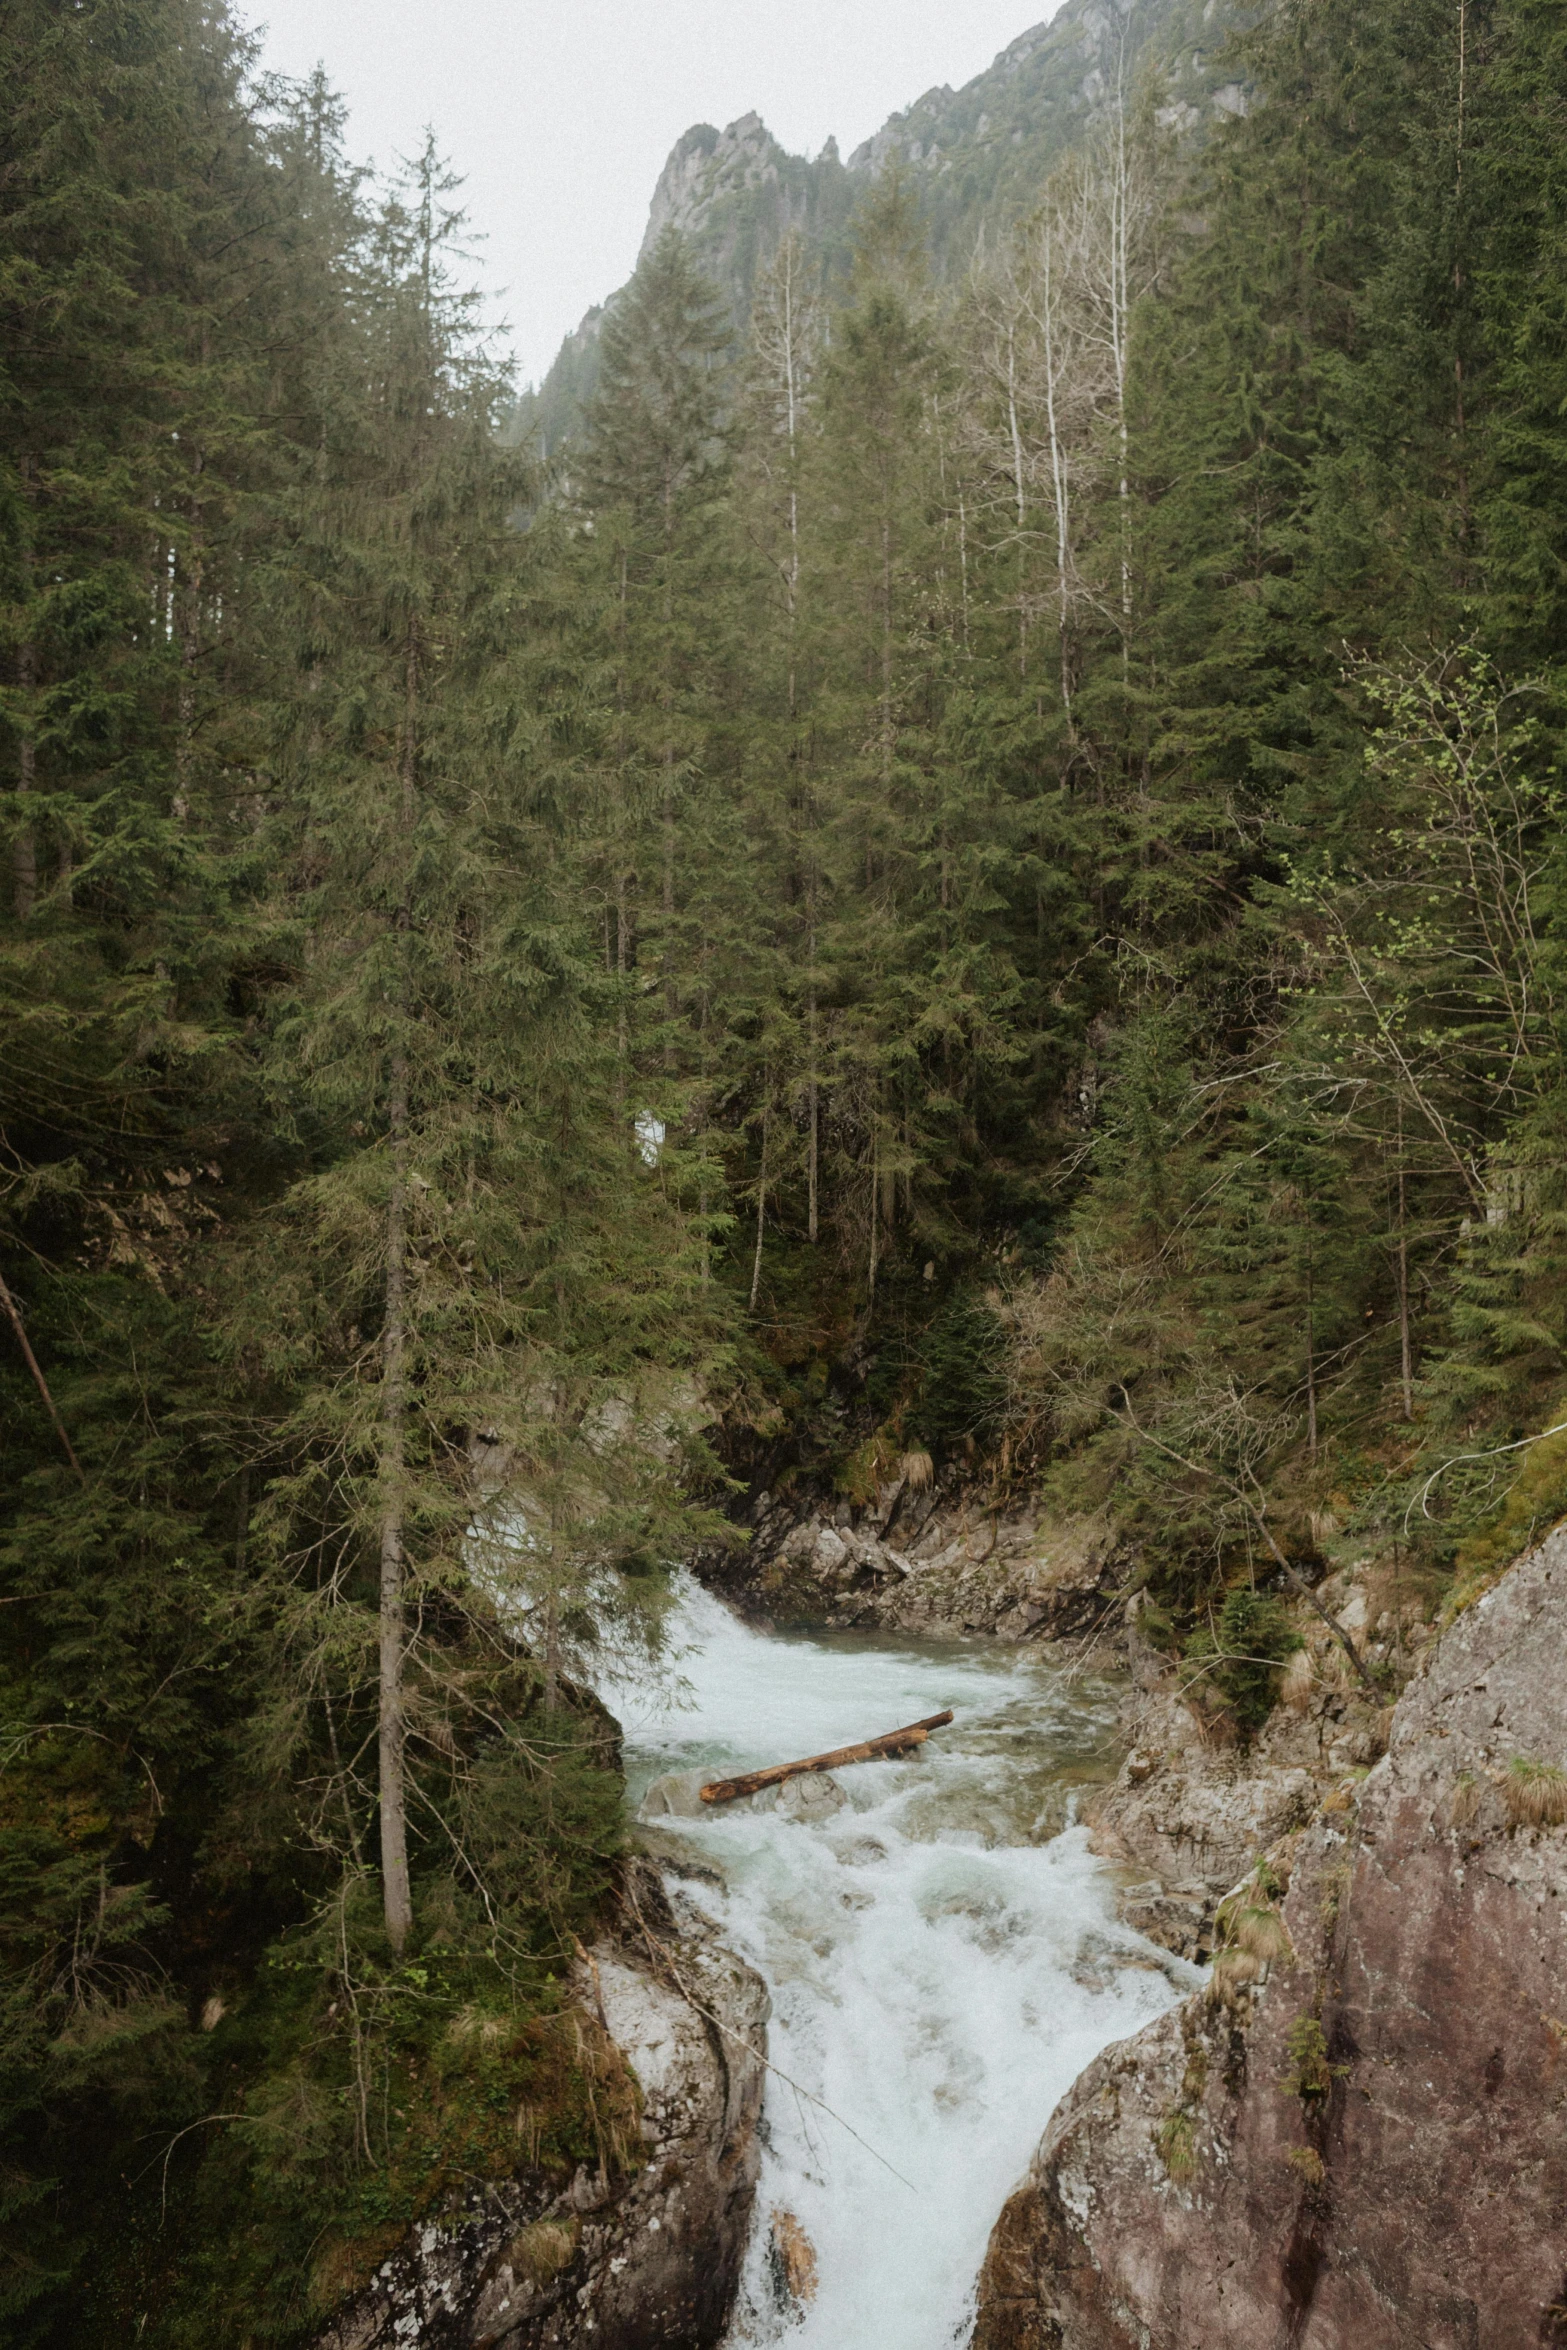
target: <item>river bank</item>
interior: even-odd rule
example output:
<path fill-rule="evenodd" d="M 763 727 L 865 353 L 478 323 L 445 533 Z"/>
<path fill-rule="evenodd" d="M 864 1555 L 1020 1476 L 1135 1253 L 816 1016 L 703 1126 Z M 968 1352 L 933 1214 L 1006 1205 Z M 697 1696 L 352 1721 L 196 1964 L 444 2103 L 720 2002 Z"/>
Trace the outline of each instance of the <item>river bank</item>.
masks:
<path fill-rule="evenodd" d="M 1041 2122 L 1110 2042 L 1128 2043 L 1204 1979 L 1221 1903 L 1263 1849 L 1277 1849 L 1384 1751 L 1387 1708 L 1361 1690 L 1320 1631 L 1299 1654 L 1283 1703 L 1245 1749 L 1192 1702 L 1178 1662 L 1145 1639 L 1134 1565 L 1096 1524 L 1060 1527 L 1027 1510 L 988 1513 L 971 1492 L 884 1494 L 873 1512 L 762 1504 L 745 1561 L 683 1585 L 673 1635 L 681 1691 L 609 1692 L 625 1729 L 624 1764 L 642 1860 L 629 1867 L 619 1923 L 581 1960 L 572 1986 L 581 2010 L 612 2038 L 641 2087 L 646 2164 L 626 2179 L 501 2183 L 408 2242 L 323 2340 L 322 2350 L 373 2350 L 407 2335 L 457 2350 L 716 2345 L 759 2350 L 786 2338 L 803 2350 L 895 2337 L 901 2350 L 946 2350 L 965 2335 L 988 2234 L 1026 2165 Z M 694 1800 L 704 1778 L 840 1744 L 952 1706 L 958 1719 L 915 1756 L 801 1781 L 715 1812 Z M 1376 1653 L 1363 1595 L 1343 1580 L 1323 1590 Z M 1413 1656 L 1423 1634 L 1411 1623 L 1397 1634 Z"/>
<path fill-rule="evenodd" d="M 1023 1498 L 999 1504 L 987 1490 L 950 1472 L 927 1478 L 918 1470 L 893 1477 L 865 1503 L 800 1491 L 756 1494 L 746 1515 L 747 1542 L 740 1551 L 711 1551 L 697 1562 L 700 1579 L 749 1619 L 772 1626 L 875 1630 L 934 1638 L 994 1637 L 1011 1642 L 1114 1639 L 1128 1567 L 1124 1547 L 1106 1520 L 1056 1520 Z"/>

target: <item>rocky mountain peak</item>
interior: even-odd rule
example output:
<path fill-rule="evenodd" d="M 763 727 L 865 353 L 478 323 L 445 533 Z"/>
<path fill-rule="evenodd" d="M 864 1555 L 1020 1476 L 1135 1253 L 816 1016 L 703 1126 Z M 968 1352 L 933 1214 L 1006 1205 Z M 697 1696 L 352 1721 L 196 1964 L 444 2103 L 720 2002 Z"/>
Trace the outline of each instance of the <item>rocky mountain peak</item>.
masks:
<path fill-rule="evenodd" d="M 789 160 L 757 112 L 749 112 L 720 131 L 705 123 L 688 128 L 672 150 L 654 190 L 639 259 L 649 251 L 667 224 L 687 234 L 698 234 L 715 204 L 723 199 L 778 182 L 781 168 Z"/>

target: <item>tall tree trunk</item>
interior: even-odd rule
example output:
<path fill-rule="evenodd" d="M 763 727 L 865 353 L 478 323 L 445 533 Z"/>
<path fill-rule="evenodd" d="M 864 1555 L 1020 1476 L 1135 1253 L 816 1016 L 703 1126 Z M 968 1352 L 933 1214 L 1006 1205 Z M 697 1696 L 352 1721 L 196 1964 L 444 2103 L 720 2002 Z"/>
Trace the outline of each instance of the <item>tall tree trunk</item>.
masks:
<path fill-rule="evenodd" d="M 1130 514 L 1129 491 L 1129 435 L 1127 409 L 1127 355 L 1130 323 L 1128 229 L 1130 182 L 1126 142 L 1125 79 L 1126 19 L 1122 18 L 1118 51 L 1112 205 L 1111 268 L 1112 349 L 1115 384 L 1119 470 L 1117 489 L 1120 551 L 1122 682 L 1128 677 L 1131 613 Z"/>
<path fill-rule="evenodd" d="M 814 975 L 816 943 L 813 923 L 808 949 L 813 969 L 813 975 L 808 994 L 808 1034 L 809 1056 L 808 1087 L 807 1184 L 808 1190 L 808 1239 L 813 1245 L 819 1239 L 819 1126 L 820 1120 L 818 1046 L 818 1006 Z"/>
<path fill-rule="evenodd" d="M 1399 1310 L 1401 1369 L 1402 1414 L 1406 1422 L 1413 1421 L 1413 1359 L 1408 1270 L 1405 1170 L 1400 1159 L 1397 1182 L 1397 1223 L 1395 1256 Z"/>
<path fill-rule="evenodd" d="M 413 1920 L 407 1856 L 404 1690 L 406 1654 L 404 1519 L 406 1373 L 407 1132 L 408 1078 L 406 1056 L 399 1048 L 391 1058 L 389 1117 L 392 1175 L 386 1214 L 386 1269 L 382 1361 L 380 1474 L 381 1502 L 379 1637 L 379 1776 L 381 1857 L 386 1928 L 395 1953 L 401 1953 Z"/>
<path fill-rule="evenodd" d="M 1314 1335 L 1314 1268 L 1308 1252 L 1306 1275 L 1306 1313 L 1305 1340 L 1309 1459 L 1314 1465 L 1318 1459 L 1319 1440 Z"/>
<path fill-rule="evenodd" d="M 629 1010 L 626 985 L 629 965 L 630 937 L 630 910 L 628 902 L 628 874 L 622 869 L 616 873 L 616 895 L 615 970 L 620 983 L 617 993 L 617 1101 L 624 1102 L 629 1058 Z"/>
<path fill-rule="evenodd" d="M 552 1714 L 559 1709 L 562 1674 L 558 1593 L 552 1580 L 545 1603 L 544 1650 L 544 1701 L 546 1712 Z"/>
<path fill-rule="evenodd" d="M 405 1681 L 407 1642 L 405 1591 L 405 1469 L 409 1072 L 403 1026 L 409 1013 L 405 996 L 397 1006 L 399 1029 L 389 1060 L 388 1125 L 391 1176 L 386 1211 L 386 1264 L 382 1353 L 380 1456 L 381 1512 L 379 1622 L 379 1768 L 380 1832 L 385 1922 L 394 1951 L 401 1954 L 412 1923 L 407 1844 Z M 402 826 L 411 856 L 416 801 L 419 676 L 418 622 L 410 617 L 405 646 L 405 712 L 401 752 Z M 411 919 L 406 899 L 395 917 L 404 953 Z"/>
<path fill-rule="evenodd" d="M 662 909 L 664 932 L 662 952 L 664 1006 L 666 1026 L 662 1057 L 666 1072 L 674 1067 L 674 1026 L 678 1005 L 674 931 L 676 848 L 676 824 L 674 770 L 675 751 L 672 743 L 665 748 L 665 786 L 662 823 L 663 839 Z"/>
<path fill-rule="evenodd" d="M 878 1268 L 880 1192 L 879 1141 L 873 1134 L 871 1158 L 869 1259 L 868 1284 L 870 1298 L 874 1302 Z"/>
<path fill-rule="evenodd" d="M 884 787 L 890 795 L 894 752 L 893 719 L 892 521 L 884 505 L 881 529 L 882 586 L 881 603 L 881 762 Z"/>
<path fill-rule="evenodd" d="M 37 647 L 29 633 L 16 652 L 16 678 L 20 694 L 17 793 L 23 801 L 36 789 L 36 757 L 32 699 L 37 680 Z M 17 920 L 26 921 L 35 910 L 37 893 L 37 845 L 32 825 L 19 821 L 12 849 L 14 908 Z M 32 458 L 23 456 L 19 469 L 24 495 L 31 499 L 33 474 Z M 32 558 L 30 543 L 23 557 L 23 573 L 31 600 Z"/>
<path fill-rule="evenodd" d="M 1025 569 L 1026 496 L 1024 458 L 1016 392 L 1015 325 L 1009 318 L 1007 330 L 1007 403 L 1017 528 L 1018 636 L 1019 675 L 1026 676 L 1027 658 L 1027 615 Z"/>
<path fill-rule="evenodd" d="M 19 1311 L 6 1283 L 0 1277 L 0 1305 L 11 1324 L 25 1360 L 68 1458 L 80 1484 L 86 1489 L 87 1481 L 58 1411 L 43 1371 L 35 1356 Z"/>
<path fill-rule="evenodd" d="M 749 1295 L 749 1309 L 754 1312 L 757 1303 L 761 1278 L 767 1184 L 767 1170 L 769 1127 L 768 1115 L 764 1108 L 762 1131 L 761 1156 L 757 1196 L 757 1221 L 752 1276 Z"/>
<path fill-rule="evenodd" d="M 1057 395 L 1063 370 L 1056 347 L 1056 319 L 1057 291 L 1053 234 L 1048 228 L 1043 245 L 1043 277 L 1041 323 L 1044 346 L 1046 413 L 1056 534 L 1057 599 L 1061 698 L 1070 733 L 1073 721 L 1068 641 L 1070 535 L 1069 484 L 1065 447 L 1058 420 Z"/>
<path fill-rule="evenodd" d="M 179 605 L 180 675 L 178 694 L 178 731 L 175 760 L 176 782 L 172 811 L 178 823 L 188 821 L 190 776 L 195 730 L 197 672 L 200 656 L 200 630 L 204 564 L 203 511 L 199 497 L 193 493 L 187 546 L 176 587 Z M 193 471 L 198 483 L 204 466 L 200 450 L 193 457 Z"/>

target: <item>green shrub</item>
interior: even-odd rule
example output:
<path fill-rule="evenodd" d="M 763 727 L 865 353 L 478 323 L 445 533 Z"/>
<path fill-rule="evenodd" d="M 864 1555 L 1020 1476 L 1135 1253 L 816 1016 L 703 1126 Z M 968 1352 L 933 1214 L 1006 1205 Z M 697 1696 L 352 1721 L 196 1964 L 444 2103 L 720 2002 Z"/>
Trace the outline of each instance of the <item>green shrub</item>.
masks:
<path fill-rule="evenodd" d="M 1228 1593 L 1216 1618 L 1198 1627 L 1186 1640 L 1184 1653 L 1189 1665 L 1200 1668 L 1201 1681 L 1220 1697 L 1243 1734 L 1249 1735 L 1264 1723 L 1277 1700 L 1280 1669 L 1288 1657 L 1303 1645 L 1279 1599 L 1244 1587 Z"/>
<path fill-rule="evenodd" d="M 1329 2064 L 1326 2037 L 1318 2017 L 1302 2014 L 1290 2027 L 1286 2042 L 1290 2063 L 1281 2085 L 1307 2105 L 1326 2099 L 1330 2093 L 1334 2077 L 1340 2069 Z"/>

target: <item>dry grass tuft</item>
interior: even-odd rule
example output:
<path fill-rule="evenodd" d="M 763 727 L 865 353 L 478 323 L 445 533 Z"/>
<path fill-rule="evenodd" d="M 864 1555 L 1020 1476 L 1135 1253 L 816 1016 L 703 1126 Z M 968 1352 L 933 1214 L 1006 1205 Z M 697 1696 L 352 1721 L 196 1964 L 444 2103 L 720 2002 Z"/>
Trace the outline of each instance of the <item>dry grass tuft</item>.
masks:
<path fill-rule="evenodd" d="M 1322 1685 L 1328 1690 L 1336 1693 L 1355 1694 L 1361 1686 L 1351 1664 L 1338 1640 L 1326 1635 L 1315 1656 L 1316 1671 Z"/>
<path fill-rule="evenodd" d="M 1235 2008 L 1245 1987 L 1257 1980 L 1263 1972 L 1264 1962 L 1249 1951 L 1233 1945 L 1220 1950 L 1214 1957 L 1210 1972 L 1210 1998 L 1218 2005 Z"/>
<path fill-rule="evenodd" d="M 910 1492 L 920 1492 L 928 1489 L 934 1480 L 934 1464 L 931 1454 L 923 1450 L 913 1450 L 900 1455 L 898 1469 Z"/>
<path fill-rule="evenodd" d="M 1200 1743 L 1206 1750 L 1221 1751 L 1234 1747 L 1239 1742 L 1239 1729 L 1234 1715 L 1224 1706 L 1214 1702 L 1204 1691 L 1187 1694 L 1185 1705 L 1198 1730 Z"/>
<path fill-rule="evenodd" d="M 1467 1828 L 1475 1821 L 1480 1808 L 1481 1790 L 1479 1781 L 1474 1773 L 1465 1771 L 1457 1776 L 1449 1802 L 1449 1824 L 1456 1830 Z"/>
<path fill-rule="evenodd" d="M 1309 1650 L 1303 1647 L 1292 1654 L 1285 1667 L 1279 1690 L 1280 1702 L 1301 1715 L 1308 1711 L 1318 1685 L 1317 1666 Z"/>
<path fill-rule="evenodd" d="M 1567 1771 L 1556 1765 L 1514 1755 L 1509 1763 L 1505 1783 L 1505 1794 L 1509 1817 L 1514 1825 L 1542 1828 L 1567 1824 Z"/>
<path fill-rule="evenodd" d="M 332 2236 L 318 2247 L 311 2264 L 309 2284 L 310 2304 L 315 2311 L 325 2313 L 336 2309 L 345 2299 L 367 2286 L 383 2259 L 402 2242 L 405 2228 L 399 2221 L 351 2240 Z"/>
<path fill-rule="evenodd" d="M 579 2222 L 574 2218 L 570 2220 L 540 2220 L 521 2230 L 508 2247 L 507 2258 L 515 2275 L 524 2277 L 538 2287 L 551 2282 L 568 2266 L 576 2251 L 579 2233 Z"/>
<path fill-rule="evenodd" d="M 1325 2166 L 1319 2153 L 1311 2146 L 1296 2146 L 1290 2150 L 1286 2157 L 1289 2164 L 1301 2174 L 1311 2188 L 1321 2187 L 1325 2177 Z"/>
<path fill-rule="evenodd" d="M 508 2043 L 516 2038 L 517 2026 L 514 2019 L 500 2016 L 469 2003 L 456 2012 L 447 2028 L 447 2037 L 454 2045 L 494 2049 Z"/>
<path fill-rule="evenodd" d="M 1230 1921 L 1233 1943 L 1239 1949 L 1267 1965 L 1295 1957 L 1293 1945 L 1281 1914 L 1275 1907 L 1253 1904 L 1238 1910 Z"/>
<path fill-rule="evenodd" d="M 1166 2116 L 1154 2134 L 1155 2147 L 1168 2176 L 1177 2183 L 1182 2183 L 1194 2174 L 1197 2164 L 1195 2119 L 1190 2113 L 1177 2109 Z"/>

